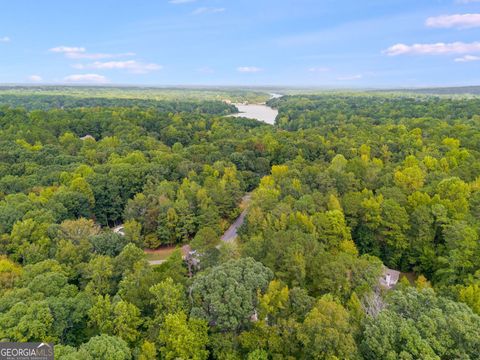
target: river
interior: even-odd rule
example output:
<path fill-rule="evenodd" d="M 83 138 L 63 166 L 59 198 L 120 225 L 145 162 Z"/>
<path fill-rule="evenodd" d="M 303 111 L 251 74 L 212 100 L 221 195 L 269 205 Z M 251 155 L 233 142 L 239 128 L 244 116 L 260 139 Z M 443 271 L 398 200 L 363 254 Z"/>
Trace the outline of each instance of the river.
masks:
<path fill-rule="evenodd" d="M 278 110 L 270 107 L 264 104 L 241 104 L 235 103 L 234 105 L 239 109 L 239 113 L 228 116 L 238 117 L 242 117 L 255 119 L 269 124 L 274 125 L 276 118 L 278 114 Z M 282 95 L 272 93 L 270 98 L 278 98 L 282 97 Z"/>

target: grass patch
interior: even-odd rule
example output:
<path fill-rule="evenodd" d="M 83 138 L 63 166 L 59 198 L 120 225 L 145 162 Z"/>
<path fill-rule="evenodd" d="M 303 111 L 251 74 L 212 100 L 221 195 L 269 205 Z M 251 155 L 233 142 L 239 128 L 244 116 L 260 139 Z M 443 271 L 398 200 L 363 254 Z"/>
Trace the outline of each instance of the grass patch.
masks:
<path fill-rule="evenodd" d="M 169 248 L 159 249 L 155 250 L 151 250 L 145 251 L 146 258 L 148 261 L 157 260 L 166 260 L 176 249 L 175 247 L 171 247 Z"/>

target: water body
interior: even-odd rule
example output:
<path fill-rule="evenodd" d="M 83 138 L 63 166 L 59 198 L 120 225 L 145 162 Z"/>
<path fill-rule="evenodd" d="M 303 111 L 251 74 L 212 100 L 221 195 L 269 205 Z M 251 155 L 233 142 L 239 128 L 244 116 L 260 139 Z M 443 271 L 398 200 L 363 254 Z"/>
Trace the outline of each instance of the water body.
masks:
<path fill-rule="evenodd" d="M 243 117 L 255 119 L 269 124 L 274 125 L 275 124 L 275 120 L 278 114 L 278 110 L 270 107 L 264 104 L 233 104 L 238 108 L 239 112 L 238 114 L 234 114 L 229 116 L 238 117 Z M 270 94 L 272 98 L 278 98 L 283 96 L 279 94 Z"/>

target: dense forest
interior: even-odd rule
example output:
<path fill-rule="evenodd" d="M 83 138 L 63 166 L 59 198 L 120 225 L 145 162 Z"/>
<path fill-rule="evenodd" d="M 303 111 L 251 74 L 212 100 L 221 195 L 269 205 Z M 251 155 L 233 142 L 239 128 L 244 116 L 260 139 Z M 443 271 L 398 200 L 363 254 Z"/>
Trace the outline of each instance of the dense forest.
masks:
<path fill-rule="evenodd" d="M 228 99 L 237 103 L 246 101 L 258 103 L 267 101 L 270 97 L 269 92 L 281 91 L 279 89 L 259 88 L 245 89 L 226 87 L 199 87 L 195 88 L 167 87 L 162 88 L 141 86 L 142 87 L 126 86 L 122 87 L 104 86 L 51 86 L 23 86 L 19 85 L 13 86 L 0 85 L 0 95 L 6 96 L 8 95 L 26 97 L 33 96 L 37 97 L 41 95 L 46 96 L 54 96 L 60 99 L 64 97 L 70 97 L 82 99 L 89 98 L 115 99 L 132 100 L 149 100 L 182 102 L 201 101 L 221 101 Z"/>
<path fill-rule="evenodd" d="M 251 119 L 225 117 L 236 109 L 207 92 L 206 98 L 119 96 L 122 90 L 104 90 L 94 96 L 47 88 L 41 96 L 21 89 L 0 91 L 0 340 L 5 341 L 38 341 L 55 343 L 55 358 L 67 360 L 242 359 L 480 359 L 480 98 L 381 93 L 293 95 L 270 100 L 267 104 L 280 110 L 275 127 Z M 252 194 L 245 221 L 235 242 L 221 242 L 221 236 L 242 211 L 239 204 L 246 193 Z M 143 250 L 169 246 L 178 248 L 165 262 L 152 267 Z M 225 90 L 218 95 L 226 99 L 262 99 L 258 92 Z M 392 288 L 379 284 L 386 268 L 401 271 L 400 281 Z M 123 223 L 123 235 L 111 230 Z"/>
<path fill-rule="evenodd" d="M 60 95 L 28 95 L 2 94 L 0 90 L 0 104 L 11 107 L 32 110 L 39 110 L 62 109 L 94 107 L 134 107 L 144 109 L 153 109 L 165 113 L 194 112 L 214 114 L 229 114 L 236 111 L 235 107 L 224 102 L 212 100 L 209 101 L 205 100 L 176 101 L 172 100 L 168 101 L 161 101 L 150 99 L 126 99 L 106 97 L 93 97 L 87 98 L 72 96 Z"/>
<path fill-rule="evenodd" d="M 408 89 L 398 90 L 393 91 L 397 92 L 401 91 L 411 93 L 443 95 L 480 95 L 480 86 L 464 86 L 462 87 L 443 87 L 421 88 Z M 383 92 L 388 91 L 390 92 L 392 90 L 378 90 Z"/>

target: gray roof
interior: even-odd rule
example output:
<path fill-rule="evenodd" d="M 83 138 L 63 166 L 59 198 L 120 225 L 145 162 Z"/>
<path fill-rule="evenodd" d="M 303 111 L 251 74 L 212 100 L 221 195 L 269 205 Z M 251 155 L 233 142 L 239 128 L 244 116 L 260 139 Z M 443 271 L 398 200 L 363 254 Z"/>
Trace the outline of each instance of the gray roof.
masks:
<path fill-rule="evenodd" d="M 383 287 L 387 288 L 391 288 L 397 284 L 400 276 L 400 271 L 395 270 L 384 267 L 384 271 L 381 278 L 379 280 L 380 285 Z"/>
<path fill-rule="evenodd" d="M 82 137 L 80 137 L 81 140 L 85 140 L 89 139 L 94 140 L 96 139 L 91 135 L 88 134 Z"/>

